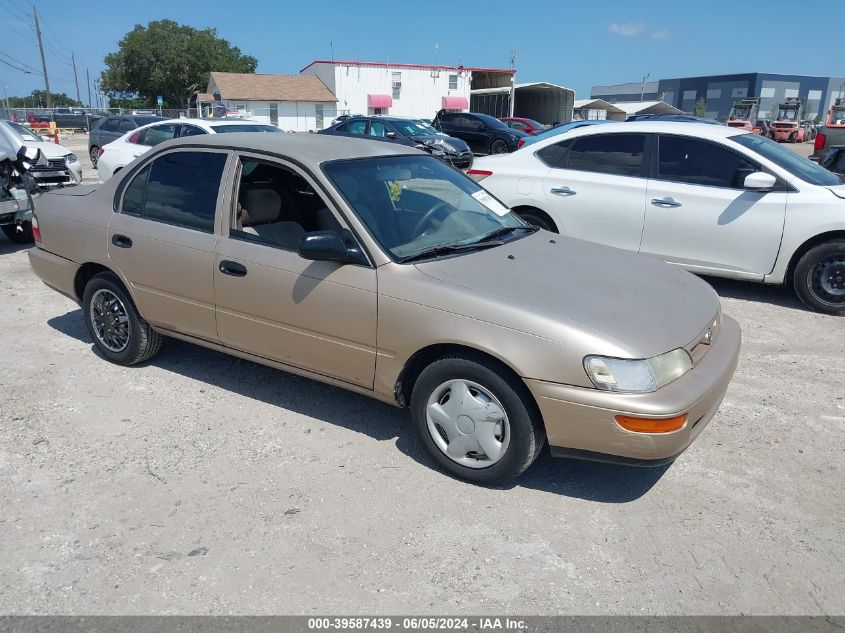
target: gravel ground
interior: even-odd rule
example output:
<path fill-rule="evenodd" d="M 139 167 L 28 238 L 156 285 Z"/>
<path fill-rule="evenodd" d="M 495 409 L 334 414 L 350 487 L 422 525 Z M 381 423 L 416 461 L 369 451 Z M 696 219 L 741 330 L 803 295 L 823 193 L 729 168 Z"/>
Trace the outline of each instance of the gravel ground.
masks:
<path fill-rule="evenodd" d="M 0 614 L 292 614 L 333 613 L 714 614 L 840 614 L 845 612 L 845 551 L 843 489 L 845 405 L 845 320 L 805 311 L 788 290 L 711 279 L 745 336 L 740 364 L 721 410 L 695 444 L 670 467 L 640 470 L 542 457 L 516 485 L 499 489 L 473 487 L 439 473 L 416 445 L 405 412 L 347 392 L 173 340 L 150 363 L 132 368 L 113 366 L 94 354 L 78 306 L 42 285 L 30 271 L 25 250 L 0 238 L 0 505 Z"/>

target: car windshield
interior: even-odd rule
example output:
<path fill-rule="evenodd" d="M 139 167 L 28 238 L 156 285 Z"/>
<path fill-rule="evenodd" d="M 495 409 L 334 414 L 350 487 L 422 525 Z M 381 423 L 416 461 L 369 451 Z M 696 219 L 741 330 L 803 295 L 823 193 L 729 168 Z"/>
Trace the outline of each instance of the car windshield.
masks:
<path fill-rule="evenodd" d="M 836 124 L 841 124 L 845 123 L 845 108 L 836 108 L 836 107 L 832 109 L 831 123 Z"/>
<path fill-rule="evenodd" d="M 44 139 L 42 139 L 30 130 L 18 124 L 13 122 L 9 122 L 8 125 L 25 141 L 40 142 Z"/>
<path fill-rule="evenodd" d="M 790 173 L 809 183 L 822 186 L 835 186 L 843 183 L 842 178 L 826 170 L 810 160 L 799 155 L 776 142 L 762 136 L 754 134 L 743 134 L 731 137 L 732 141 L 760 155 L 776 164 Z"/>
<path fill-rule="evenodd" d="M 211 128 L 217 133 L 229 133 L 252 132 L 281 132 L 282 130 L 275 126 L 267 124 L 248 124 L 242 125 L 231 124 L 227 125 L 216 125 Z"/>
<path fill-rule="evenodd" d="M 479 114 L 473 113 L 473 116 L 477 118 L 483 122 L 488 128 L 493 129 L 503 129 L 508 130 L 510 129 L 506 124 L 494 117 L 489 115 L 483 114 Z"/>
<path fill-rule="evenodd" d="M 792 121 L 797 120 L 798 116 L 798 110 L 794 108 L 781 108 L 777 115 L 777 121 L 787 120 Z"/>
<path fill-rule="evenodd" d="M 403 134 L 407 136 L 435 136 L 439 134 L 433 127 L 422 122 L 413 120 L 391 120 L 391 124 Z"/>
<path fill-rule="evenodd" d="M 529 119 L 523 119 L 523 122 L 536 129 L 540 129 L 544 128 L 543 124 L 542 124 L 535 120 Z"/>
<path fill-rule="evenodd" d="M 323 170 L 381 246 L 396 260 L 439 255 L 436 249 L 472 250 L 471 244 L 479 242 L 486 246 L 502 243 L 485 239 L 492 235 L 513 234 L 515 239 L 529 232 L 528 227 L 505 207 L 473 181 L 432 156 L 395 156 L 334 161 L 323 165 Z"/>

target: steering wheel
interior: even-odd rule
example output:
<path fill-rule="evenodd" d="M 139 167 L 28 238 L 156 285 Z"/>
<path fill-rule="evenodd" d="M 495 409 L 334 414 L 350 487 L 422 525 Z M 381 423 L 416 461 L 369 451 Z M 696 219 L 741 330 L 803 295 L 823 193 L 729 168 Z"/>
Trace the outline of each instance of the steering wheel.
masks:
<path fill-rule="evenodd" d="M 436 203 L 427 211 L 424 214 L 415 225 L 412 231 L 412 235 L 416 236 L 420 234 L 423 226 L 430 222 L 433 216 L 442 208 L 452 207 L 447 201 L 441 201 Z"/>

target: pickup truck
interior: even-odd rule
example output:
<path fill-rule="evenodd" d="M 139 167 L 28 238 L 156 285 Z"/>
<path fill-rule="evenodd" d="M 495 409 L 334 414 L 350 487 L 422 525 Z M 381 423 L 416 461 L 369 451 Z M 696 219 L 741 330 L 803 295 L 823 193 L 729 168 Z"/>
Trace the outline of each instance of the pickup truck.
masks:
<path fill-rule="evenodd" d="M 51 112 L 32 114 L 32 121 L 36 123 L 46 123 L 55 122 L 57 128 L 75 129 L 84 131 L 88 131 L 93 124 L 101 116 L 86 113 L 84 110 L 80 109 L 65 107 L 57 107 Z"/>
<path fill-rule="evenodd" d="M 845 145 L 845 126 L 841 125 L 823 125 L 816 136 L 813 153 L 810 157 L 811 160 L 817 161 L 821 160 L 832 146 Z"/>

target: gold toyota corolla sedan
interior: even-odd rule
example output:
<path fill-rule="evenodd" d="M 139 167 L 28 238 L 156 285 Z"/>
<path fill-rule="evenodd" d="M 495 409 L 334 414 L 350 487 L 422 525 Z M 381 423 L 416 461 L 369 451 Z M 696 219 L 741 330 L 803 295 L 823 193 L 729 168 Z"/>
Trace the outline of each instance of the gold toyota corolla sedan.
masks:
<path fill-rule="evenodd" d="M 459 478 L 487 485 L 512 480 L 530 466 L 547 441 L 553 455 L 644 465 L 667 464 L 687 448 L 715 414 L 734 371 L 741 343 L 737 322 L 721 314 L 718 297 L 706 283 L 684 271 L 635 254 L 557 235 L 526 225 L 480 186 L 440 160 L 417 150 L 374 140 L 313 135 L 228 134 L 195 137 L 160 144 L 100 186 L 63 189 L 41 197 L 34 221 L 35 248 L 29 252 L 32 269 L 48 285 L 79 303 L 94 345 L 111 362 L 128 365 L 150 360 L 170 336 L 329 383 L 408 409 L 420 443 L 439 466 Z"/>

